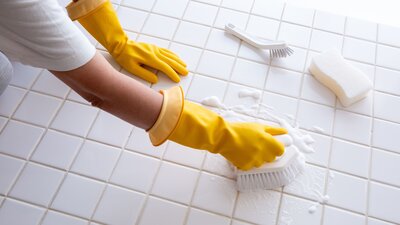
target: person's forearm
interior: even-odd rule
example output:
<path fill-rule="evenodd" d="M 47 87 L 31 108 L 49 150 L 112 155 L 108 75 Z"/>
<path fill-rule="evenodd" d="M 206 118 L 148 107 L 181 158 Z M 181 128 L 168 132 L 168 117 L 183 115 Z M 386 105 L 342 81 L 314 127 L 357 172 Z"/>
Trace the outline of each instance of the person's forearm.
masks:
<path fill-rule="evenodd" d="M 81 67 L 74 70 L 61 72 L 59 71 L 50 71 L 79 94 L 94 105 L 138 127 L 145 129 L 150 129 L 157 119 L 161 109 L 163 97 L 161 94 L 115 70 L 104 58 L 101 54 L 97 53 L 88 63 Z"/>

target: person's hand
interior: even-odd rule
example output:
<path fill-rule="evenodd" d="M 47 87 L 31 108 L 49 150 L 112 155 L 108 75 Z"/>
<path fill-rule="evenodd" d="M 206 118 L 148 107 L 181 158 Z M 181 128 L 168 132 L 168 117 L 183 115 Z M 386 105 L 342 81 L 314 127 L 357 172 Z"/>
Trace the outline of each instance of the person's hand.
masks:
<path fill-rule="evenodd" d="M 77 20 L 98 42 L 104 46 L 113 57 L 124 69 L 133 74 L 138 76 L 147 81 L 152 83 L 156 83 L 158 79 L 154 73 L 143 67 L 145 65 L 161 71 L 175 82 L 179 82 L 180 78 L 178 74 L 187 75 L 188 71 L 184 62 L 174 53 L 167 49 L 158 47 L 154 45 L 145 43 L 140 43 L 130 40 L 122 28 L 115 11 L 109 0 L 105 1 L 80 0 L 77 2 L 73 2 L 66 7 L 69 15 L 72 20 Z"/>
<path fill-rule="evenodd" d="M 248 170 L 254 167 L 259 167 L 265 163 L 274 161 L 277 156 L 281 156 L 284 151 L 284 145 L 272 136 L 284 134 L 288 133 L 284 128 L 272 127 L 255 123 L 232 123 L 227 121 L 216 113 L 190 101 L 184 101 L 182 92 L 180 87 L 175 87 L 163 92 L 164 96 L 164 101 L 163 108 L 157 121 L 153 127 L 149 130 L 150 139 L 154 145 L 158 145 L 162 143 L 167 139 L 191 148 L 207 150 L 213 153 L 219 153 L 241 170 Z"/>

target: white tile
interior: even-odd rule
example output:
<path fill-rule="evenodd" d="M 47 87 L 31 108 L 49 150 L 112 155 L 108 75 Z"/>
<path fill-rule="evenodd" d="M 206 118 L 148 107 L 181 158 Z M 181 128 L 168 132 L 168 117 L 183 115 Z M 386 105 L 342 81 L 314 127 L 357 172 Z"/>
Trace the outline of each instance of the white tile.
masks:
<path fill-rule="evenodd" d="M 341 138 L 363 144 L 370 144 L 370 139 L 372 127 L 372 118 L 364 116 L 344 111 L 337 109 L 335 117 L 335 123 L 334 128 L 333 135 Z"/>
<path fill-rule="evenodd" d="M 0 115 L 7 117 L 11 116 L 13 112 L 14 112 L 26 93 L 26 91 L 22 89 L 10 86 L 8 86 L 0 97 Z"/>
<path fill-rule="evenodd" d="M 116 148 L 101 144 L 96 142 L 90 141 L 86 141 L 72 166 L 71 171 L 88 176 L 96 178 L 102 180 L 106 180 L 110 177 L 115 164 L 117 160 L 121 150 Z"/>
<path fill-rule="evenodd" d="M 257 88 L 262 89 L 266 79 L 268 70 L 268 66 L 264 64 L 261 64 L 241 59 L 237 59 L 235 66 L 233 70 L 231 80 L 233 81 L 253 87 Z"/>
<path fill-rule="evenodd" d="M 337 98 L 337 102 L 336 107 L 338 109 L 342 109 L 348 111 L 361 114 L 368 116 L 372 116 L 373 101 L 373 92 L 369 92 L 367 96 L 366 97 L 351 105 L 346 107 L 345 108 Z"/>
<path fill-rule="evenodd" d="M 83 104 L 90 105 L 90 103 L 81 96 L 78 94 L 73 90 L 71 90 L 67 97 L 68 100 L 70 100 L 78 102 Z"/>
<path fill-rule="evenodd" d="M 55 96 L 61 98 L 65 98 L 67 95 L 70 89 L 69 87 L 51 73 L 49 71 L 45 70 L 40 76 L 34 84 L 32 88 L 32 90 Z"/>
<path fill-rule="evenodd" d="M 367 21 L 354 18 L 348 18 L 347 17 L 345 34 L 351 36 L 363 39 L 374 41 L 376 40 L 377 29 L 377 25 L 378 24 Z"/>
<path fill-rule="evenodd" d="M 326 170 L 319 167 L 306 164 L 304 172 L 299 175 L 293 182 L 283 188 L 284 193 L 288 193 L 296 195 L 302 197 L 319 201 L 324 192 L 326 175 Z"/>
<path fill-rule="evenodd" d="M 230 178 L 234 178 L 234 173 L 232 169 L 232 166 L 229 161 L 219 154 L 207 153 L 205 162 L 203 168 L 204 171 L 207 171 L 213 174 L 215 174 Z"/>
<path fill-rule="evenodd" d="M 348 224 L 357 225 L 365 225 L 365 217 L 358 214 L 351 213 L 351 212 L 338 209 L 331 207 L 326 206 L 325 208 L 323 222 L 324 225 Z"/>
<path fill-rule="evenodd" d="M 372 83 L 374 80 L 375 74 L 375 70 L 374 65 L 371 65 L 354 61 L 350 60 L 348 62 L 352 65 L 356 67 L 362 71 L 368 78 Z"/>
<path fill-rule="evenodd" d="M 250 12 L 251 9 L 253 4 L 253 0 L 248 0 L 244 1 L 240 0 L 223 0 L 221 5 L 225 7 L 241 11 Z"/>
<path fill-rule="evenodd" d="M 279 19 L 281 18 L 284 6 L 284 1 L 278 0 L 264 1 L 266 0 L 255 0 L 252 10 L 252 13 L 255 14 L 272 18 Z"/>
<path fill-rule="evenodd" d="M 276 112 L 280 112 L 288 115 L 293 116 L 295 115 L 297 110 L 298 100 L 294 98 L 288 97 L 281 95 L 268 92 L 264 92 L 262 102 L 264 104 L 275 109 Z"/>
<path fill-rule="evenodd" d="M 275 20 L 257 16 L 251 15 L 249 19 L 248 24 L 246 30 L 249 33 L 253 35 L 272 40 L 275 40 L 278 34 L 279 22 Z M 264 28 L 265 29 L 260 29 L 260 28 Z"/>
<path fill-rule="evenodd" d="M 62 100 L 60 99 L 32 92 L 29 92 L 21 104 L 18 108 L 13 117 L 14 118 L 27 122 L 30 122 L 42 126 L 48 126 L 51 120 L 54 116 L 60 106 L 61 106 Z"/>
<path fill-rule="evenodd" d="M 243 105 L 247 106 L 251 106 L 260 102 L 261 94 L 262 94 L 261 90 L 247 87 L 247 86 L 240 85 L 238 84 L 230 83 L 227 90 L 225 97 L 223 102 L 228 106 Z M 247 91 L 253 93 L 251 94 L 255 94 L 252 96 L 241 96 L 240 93 L 244 91 Z"/>
<path fill-rule="evenodd" d="M 370 148 L 368 147 L 349 142 L 344 141 L 336 139 L 334 139 L 332 145 L 332 149 L 330 167 L 334 169 L 352 174 L 359 176 L 366 177 L 368 176 L 369 163 L 370 157 Z"/>
<path fill-rule="evenodd" d="M 344 32 L 345 22 L 345 16 L 339 15 L 334 14 L 322 11 L 316 11 L 314 21 L 314 27 L 320 29 L 328 31 L 342 34 Z"/>
<path fill-rule="evenodd" d="M 138 193 L 129 191 L 124 189 L 109 185 L 106 189 L 99 204 L 95 213 L 93 217 L 94 220 L 107 224 L 113 225 L 124 224 L 135 224 L 139 215 L 139 213 L 143 205 L 145 199 L 145 195 Z"/>
<path fill-rule="evenodd" d="M 331 134 L 334 116 L 334 109 L 323 105 L 313 103 L 306 101 L 300 101 L 297 118 L 297 122 L 299 123 L 300 127 L 310 130 L 314 130 L 314 127 L 322 128 L 324 134 Z"/>
<path fill-rule="evenodd" d="M 23 167 L 24 163 L 24 161 L 13 158 L 8 156 L 2 155 L 0 155 L 0 194 L 4 195 L 7 194 L 12 185 L 15 181 L 16 180 L 18 175 Z"/>
<path fill-rule="evenodd" d="M 249 223 L 241 222 L 243 221 L 232 220 L 232 225 L 251 225 Z"/>
<path fill-rule="evenodd" d="M 82 141 L 80 138 L 68 135 L 51 130 L 48 130 L 39 144 L 34 153 L 31 160 L 42 163 L 62 169 L 68 169 L 81 145 Z"/>
<path fill-rule="evenodd" d="M 18 199 L 20 199 L 47 207 L 50 203 L 53 197 L 62 181 L 64 174 L 63 172 L 47 167 L 41 166 L 37 164 L 28 163 L 22 172 L 13 188 L 10 192 L 9 195 Z"/>
<path fill-rule="evenodd" d="M 122 146 L 126 141 L 129 137 L 130 133 L 132 129 L 132 125 L 106 112 L 101 111 L 99 115 L 96 119 L 92 128 L 88 136 L 88 138 L 103 142 L 109 144 L 118 146 Z"/>
<path fill-rule="evenodd" d="M 398 62 L 398 60 L 400 56 L 400 49 L 387 46 L 379 45 L 378 44 L 377 55 L 376 64 L 378 65 L 387 67 L 395 69 L 400 70 L 400 65 Z"/>
<path fill-rule="evenodd" d="M 282 58 L 273 58 L 272 61 L 272 65 L 279 66 L 285 68 L 302 72 L 304 69 L 305 64 L 306 60 L 306 50 L 294 47 L 291 47 L 292 50 L 294 50 L 294 52 L 290 57 Z"/>
<path fill-rule="evenodd" d="M 400 223 L 400 214 L 398 214 L 398 203 L 400 200 L 400 189 L 393 187 L 380 184 L 373 182 L 370 183 L 369 202 L 369 207 L 368 211 L 369 215 L 377 218 L 382 219 L 398 224 Z"/>
<path fill-rule="evenodd" d="M 367 205 L 367 179 L 362 179 L 348 175 L 330 171 L 334 177 L 330 182 L 327 189 L 327 194 L 329 198 L 328 204 L 355 211 L 360 213 L 364 213 L 366 209 Z"/>
<path fill-rule="evenodd" d="M 283 94 L 295 97 L 298 97 L 300 92 L 301 80 L 302 76 L 300 73 L 291 71 L 288 70 L 275 67 L 271 67 L 268 74 L 268 78 L 267 79 L 265 88 L 266 90 L 276 92 L 280 94 Z"/>
<path fill-rule="evenodd" d="M 304 99 L 319 103 L 324 104 L 331 106 L 335 106 L 336 98 L 335 94 L 329 89 L 321 83 L 314 78 L 313 76 L 306 74 L 304 75 L 303 86 L 301 96 Z"/>
<path fill-rule="evenodd" d="M 169 42 L 167 40 L 155 37 L 142 34 L 140 34 L 137 39 L 138 43 L 139 42 L 149 43 L 158 46 L 156 47 L 168 48 Z M 156 72 L 156 70 L 150 67 L 147 66 L 145 66 L 151 70 L 155 70 L 153 71 Z"/>
<path fill-rule="evenodd" d="M 222 0 L 198 0 L 196 1 L 210 4 L 215 5 L 219 5 L 220 4 Z"/>
<path fill-rule="evenodd" d="M 82 136 L 86 136 L 89 130 L 91 125 L 95 119 L 96 115 L 97 115 L 98 109 L 93 107 L 69 101 L 66 101 L 51 124 L 51 128 L 77 135 Z"/>
<path fill-rule="evenodd" d="M 374 119 L 374 128 L 373 133 L 372 144 L 373 146 L 393 151 L 400 153 L 400 143 L 397 139 L 392 136 L 386 134 L 399 134 L 400 132 L 400 125 L 396 123 L 389 122 L 376 119 Z"/>
<path fill-rule="evenodd" d="M 0 135 L 0 152 L 6 153 L 15 156 L 27 159 L 31 153 L 38 142 L 44 131 L 44 129 L 34 126 L 19 122 L 11 120 L 5 127 Z"/>
<path fill-rule="evenodd" d="M 323 52 L 331 49 L 335 49 L 339 51 L 342 49 L 343 37 L 339 35 L 328 32 L 317 30 L 313 30 L 311 39 L 310 44 L 310 49 Z"/>
<path fill-rule="evenodd" d="M 288 44 L 297 46 L 307 48 L 309 44 L 311 32 L 311 29 L 306 27 L 301 26 L 287 23 L 283 22 L 280 27 L 279 33 L 278 40 L 283 40 L 287 42 Z"/>
<path fill-rule="evenodd" d="M 292 5 L 286 5 L 283 15 L 282 20 L 287 21 L 298 24 L 307 26 L 311 26 L 313 22 L 314 10 L 306 8 L 299 7 Z"/>
<path fill-rule="evenodd" d="M 152 189 L 151 194 L 167 199 L 175 201 L 186 204 L 189 204 L 191 198 L 193 194 L 198 176 L 198 171 L 174 164 L 163 162 L 161 166 L 154 184 Z"/>
<path fill-rule="evenodd" d="M 153 11 L 161 14 L 173 17 L 181 18 L 184 12 L 188 2 L 188 0 L 158 0 L 154 7 Z"/>
<path fill-rule="evenodd" d="M 375 55 L 376 47 L 374 43 L 356 39 L 346 37 L 344 40 L 343 47 L 343 55 L 344 57 L 364 62 L 370 63 L 374 63 L 375 61 Z"/>
<path fill-rule="evenodd" d="M 174 40 L 182 43 L 192 45 L 198 47 L 202 47 L 205 45 L 210 29 L 209 27 L 188 22 L 181 22 L 175 35 Z"/>
<path fill-rule="evenodd" d="M 147 203 L 140 222 L 139 225 L 144 225 L 165 224 L 183 224 L 186 211 L 186 207 L 167 201 L 156 198 L 150 197 Z"/>
<path fill-rule="evenodd" d="M 234 218 L 243 219 L 241 220 L 249 221 L 253 223 L 267 225 L 272 225 L 276 224 L 276 216 L 278 212 L 280 197 L 281 194 L 275 191 L 263 190 L 264 191 L 250 192 L 246 192 L 240 193 L 238 198 L 237 203 L 236 209 L 234 214 Z"/>
<path fill-rule="evenodd" d="M 240 41 L 241 40 L 236 37 L 218 29 L 212 29 L 206 45 L 206 49 L 207 49 L 220 52 L 226 54 L 232 55 L 236 55 L 237 52 L 239 48 Z"/>
<path fill-rule="evenodd" d="M 368 219 L 368 225 L 394 225 L 394 224 L 382 221 L 377 219 L 369 218 Z"/>
<path fill-rule="evenodd" d="M 186 98 L 199 102 L 206 97 L 215 96 L 219 98 L 219 99 L 223 99 L 224 94 L 227 87 L 227 86 L 226 82 L 211 78 L 199 75 L 195 75 L 193 78 L 192 83 L 187 94 Z"/>
<path fill-rule="evenodd" d="M 123 28 L 132 31 L 136 32 L 140 32 L 146 19 L 147 15 L 145 12 L 121 6 L 118 10 L 118 17 L 121 24 Z"/>
<path fill-rule="evenodd" d="M 193 72 L 196 68 L 200 59 L 200 58 L 202 51 L 201 49 L 189 46 L 176 43 L 172 43 L 170 47 L 170 50 L 177 54 L 187 65 L 187 69 Z"/>
<path fill-rule="evenodd" d="M 139 154 L 128 152 L 123 152 L 123 153 L 111 177 L 110 182 L 132 189 L 144 192 L 148 192 L 158 169 L 159 160 Z"/>
<path fill-rule="evenodd" d="M 238 56 L 244 58 L 252 60 L 257 62 L 264 63 L 268 63 L 270 60 L 270 54 L 268 50 L 265 50 L 257 48 L 245 42 L 242 42 L 240 47 L 239 49 Z"/>
<path fill-rule="evenodd" d="M 380 24 L 379 27 L 378 42 L 391 45 L 398 47 L 400 47 L 400 29 L 397 27 L 395 27 L 387 25 Z"/>
<path fill-rule="evenodd" d="M 165 151 L 166 145 L 165 143 L 161 145 L 156 147 L 151 144 L 149 137 L 145 130 L 138 128 L 134 128 L 130 138 L 126 146 L 127 149 L 130 150 L 153 156 L 159 158 L 163 155 L 164 151 Z"/>
<path fill-rule="evenodd" d="M 168 76 L 163 73 L 159 71 L 158 74 L 158 81 L 157 83 L 152 85 L 151 88 L 157 91 L 164 90 L 166 90 L 172 87 L 177 86 L 181 86 L 183 90 L 184 94 L 188 92 L 187 91 L 189 87 L 193 77 L 193 75 L 190 71 L 187 75 L 183 76 L 180 76 L 180 82 L 178 83 L 173 82 Z"/>
<path fill-rule="evenodd" d="M 249 14 L 240 12 L 233 10 L 222 8 L 220 8 L 216 20 L 214 24 L 215 27 L 222 29 L 224 29 L 224 28 L 227 23 L 231 23 L 239 27 L 244 28 L 246 25 L 247 19 L 248 21 Z"/>
<path fill-rule="evenodd" d="M 42 220 L 42 225 L 55 225 L 53 224 L 62 225 L 87 225 L 88 221 L 83 220 L 81 219 L 57 212 L 53 211 L 48 211 L 43 221 Z"/>
<path fill-rule="evenodd" d="M 122 4 L 128 6 L 134 7 L 140 9 L 146 10 L 149 11 L 152 7 L 155 1 L 156 0 L 149 0 L 145 1 L 139 0 L 126 0 L 122 1 Z"/>
<path fill-rule="evenodd" d="M 400 95 L 400 87 L 399 89 L 400 83 L 400 72 L 383 68 L 379 67 L 376 67 L 375 84 L 375 89 L 381 91 L 382 91 L 393 94 Z"/>
<path fill-rule="evenodd" d="M 4 127 L 8 120 L 6 119 L 8 118 L 2 117 L 0 115 L 0 131 L 1 131 L 3 127 Z"/>
<path fill-rule="evenodd" d="M 99 201 L 102 191 L 104 188 L 104 183 L 97 182 L 97 181 L 85 178 L 77 175 L 69 174 L 64 181 L 58 193 L 51 206 L 51 208 L 66 212 L 75 215 L 86 218 L 90 218 L 94 211 L 97 203 Z"/>
<path fill-rule="evenodd" d="M 234 181 L 229 179 L 224 178 L 206 173 L 203 172 L 200 177 L 200 179 L 193 200 L 192 205 L 201 208 L 215 212 L 225 215 L 230 216 L 233 210 L 236 197 L 237 193 Z"/>
<path fill-rule="evenodd" d="M 183 19 L 190 21 L 210 26 L 214 23 L 215 18 L 217 14 L 218 8 L 215 6 L 210 5 L 196 2 L 192 1 L 191 0 L 188 6 L 183 17 Z"/>
<path fill-rule="evenodd" d="M 378 181 L 381 181 L 390 184 L 400 186 L 400 174 L 393 171 L 399 171 L 400 167 L 400 155 L 375 149 L 374 149 L 372 153 L 371 168 L 371 179 Z"/>
<path fill-rule="evenodd" d="M 169 17 L 162 16 L 154 14 L 151 14 L 148 18 L 143 28 L 142 33 L 151 35 L 167 39 L 171 39 L 178 25 L 178 21 L 177 19 L 173 19 Z"/>
<path fill-rule="evenodd" d="M 280 210 L 280 215 L 278 221 L 278 225 L 284 225 L 288 224 L 295 225 L 301 225 L 305 224 L 312 225 L 319 225 L 321 221 L 322 211 L 322 206 L 318 204 L 318 205 L 314 202 L 295 197 L 284 194 L 282 200 Z M 315 212 L 311 213 L 309 211 L 310 208 L 316 206 Z"/>
<path fill-rule="evenodd" d="M 227 217 L 225 217 L 207 212 L 193 208 L 191 208 L 188 217 L 187 225 L 201 225 L 205 224 L 220 225 L 229 225 L 231 220 Z"/>
<path fill-rule="evenodd" d="M 375 92 L 374 101 L 374 113 L 375 117 L 395 122 L 400 123 L 400 97 L 399 97 L 378 92 Z M 388 110 L 388 106 L 390 106 L 390 110 Z"/>
<path fill-rule="evenodd" d="M 38 225 L 45 211 L 45 209 L 17 201 L 9 199 L 7 198 L 0 209 L 0 224 L 9 225 Z"/>
<path fill-rule="evenodd" d="M 38 68 L 37 68 L 22 64 L 18 62 L 12 62 L 13 70 L 13 75 L 10 84 L 20 87 L 24 88 L 28 88 L 31 87 L 31 86 L 38 76 L 43 70 L 44 69 Z"/>
<path fill-rule="evenodd" d="M 311 154 L 307 154 L 305 155 L 307 160 L 307 162 L 313 163 L 318 165 L 326 167 L 328 164 L 329 155 L 331 150 L 331 138 L 328 136 L 323 135 L 310 132 L 309 133 L 311 136 L 315 141 L 312 145 L 313 148 L 315 152 Z"/>
<path fill-rule="evenodd" d="M 225 80 L 228 80 L 234 63 L 234 57 L 229 56 L 209 51 L 205 51 L 202 56 L 197 71 L 199 73 L 211 76 L 217 78 Z"/>
<path fill-rule="evenodd" d="M 167 147 L 167 150 L 163 158 L 165 160 L 171 161 L 177 163 L 187 166 L 195 168 L 200 168 L 205 157 L 206 153 L 206 151 L 194 149 L 178 144 L 174 142 L 170 142 Z"/>

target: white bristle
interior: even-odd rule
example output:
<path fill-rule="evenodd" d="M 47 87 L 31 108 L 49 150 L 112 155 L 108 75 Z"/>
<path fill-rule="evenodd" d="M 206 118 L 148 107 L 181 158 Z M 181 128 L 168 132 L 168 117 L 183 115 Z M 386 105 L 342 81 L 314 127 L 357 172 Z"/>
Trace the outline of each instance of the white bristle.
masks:
<path fill-rule="evenodd" d="M 294 51 L 289 47 L 285 47 L 287 48 L 279 49 L 271 49 L 270 52 L 270 56 L 274 58 L 280 58 L 290 56 Z"/>

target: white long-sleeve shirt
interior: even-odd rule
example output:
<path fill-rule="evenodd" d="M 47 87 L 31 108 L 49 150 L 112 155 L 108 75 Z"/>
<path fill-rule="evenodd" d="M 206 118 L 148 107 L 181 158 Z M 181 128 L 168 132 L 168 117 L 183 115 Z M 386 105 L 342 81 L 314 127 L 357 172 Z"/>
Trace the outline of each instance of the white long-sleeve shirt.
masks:
<path fill-rule="evenodd" d="M 64 71 L 75 69 L 87 63 L 95 55 L 95 48 L 73 23 L 66 14 L 56 0 L 0 0 L 0 51 L 4 53 L 10 60 L 17 61 L 31 66 L 44 68 L 49 70 Z"/>

